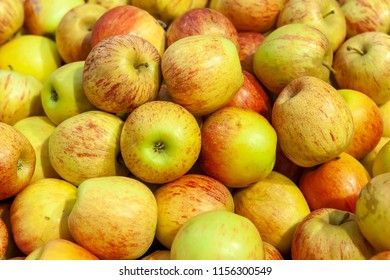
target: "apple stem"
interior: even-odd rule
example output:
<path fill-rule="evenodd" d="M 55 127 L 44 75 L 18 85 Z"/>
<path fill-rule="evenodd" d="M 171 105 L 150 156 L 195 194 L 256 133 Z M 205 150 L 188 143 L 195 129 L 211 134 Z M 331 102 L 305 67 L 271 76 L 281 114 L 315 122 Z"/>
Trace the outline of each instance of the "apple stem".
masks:
<path fill-rule="evenodd" d="M 160 153 L 163 149 L 164 151 L 164 143 L 160 141 L 159 141 L 155 143 L 154 146 L 154 150 L 155 152 Z"/>
<path fill-rule="evenodd" d="M 354 47 L 348 46 L 346 47 L 347 51 L 351 51 L 352 50 L 357 52 L 362 55 L 366 54 L 361 50 Z"/>
<path fill-rule="evenodd" d="M 328 65 L 327 64 L 323 62 L 322 65 L 324 66 L 330 71 L 334 74 L 336 74 L 336 72 L 333 68 L 332 66 Z"/>
<path fill-rule="evenodd" d="M 348 212 L 346 212 L 343 217 L 343 219 L 337 224 L 340 225 L 346 222 L 350 217 L 350 213 Z"/>
<path fill-rule="evenodd" d="M 157 19 L 158 23 L 162 26 L 163 29 L 166 29 L 167 28 L 167 24 L 163 21 L 159 19 Z"/>
<path fill-rule="evenodd" d="M 325 18 L 330 15 L 335 14 L 335 10 L 332 10 L 330 11 L 324 15 L 323 14 L 323 18 Z"/>
<path fill-rule="evenodd" d="M 14 71 L 14 69 L 12 65 L 7 65 L 10 70 L 10 71 Z"/>
<path fill-rule="evenodd" d="M 143 67 L 148 68 L 149 66 L 150 65 L 146 62 L 144 63 L 142 63 L 135 66 L 136 69 L 140 69 L 138 68 Z"/>

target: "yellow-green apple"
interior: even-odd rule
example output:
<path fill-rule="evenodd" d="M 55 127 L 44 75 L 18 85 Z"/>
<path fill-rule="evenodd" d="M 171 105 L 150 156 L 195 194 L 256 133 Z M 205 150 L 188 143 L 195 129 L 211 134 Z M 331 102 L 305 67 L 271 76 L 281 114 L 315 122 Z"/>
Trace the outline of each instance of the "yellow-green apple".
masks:
<path fill-rule="evenodd" d="M 382 32 L 365 32 L 356 35 L 346 40 L 339 48 L 334 55 L 333 67 L 335 71 L 334 77 L 340 88 L 357 90 L 366 94 L 379 105 L 383 104 L 390 100 L 390 40 L 390 35 Z"/>
<path fill-rule="evenodd" d="M 299 182 L 300 176 L 301 176 L 305 168 L 296 164 L 287 157 L 281 149 L 280 147 L 280 143 L 278 141 L 277 145 L 276 154 L 276 159 L 275 164 L 273 170 L 284 175 L 294 182 L 296 184 L 300 183 Z"/>
<path fill-rule="evenodd" d="M 313 168 L 309 168 L 304 171 L 300 178 L 300 181 L 298 185 L 312 211 L 321 208 L 334 208 L 339 210 L 343 210 L 355 213 L 356 201 L 361 190 L 367 183 L 372 178 L 363 165 L 355 158 L 344 152 L 334 159 L 319 165 Z"/>
<path fill-rule="evenodd" d="M 277 27 L 293 23 L 303 23 L 309 25 L 318 29 L 326 35 L 331 44 L 333 51 L 336 51 L 340 45 L 345 41 L 347 29 L 345 17 L 337 0 L 288 0 L 281 10 L 277 22 Z"/>
<path fill-rule="evenodd" d="M 253 68 L 253 59 L 256 51 L 259 45 L 264 41 L 265 37 L 266 36 L 259 32 L 238 32 L 239 54 L 242 69 L 247 71 L 251 73 L 251 74 L 255 74 Z"/>
<path fill-rule="evenodd" d="M 376 251 L 363 235 L 359 228 L 356 215 L 347 211 L 330 208 L 320 208 L 311 212 L 297 227 L 293 236 L 291 252 L 292 260 L 366 260 L 373 256 Z"/>
<path fill-rule="evenodd" d="M 154 193 L 157 202 L 158 210 L 158 219 L 156 231 L 156 239 L 167 248 L 170 249 L 174 238 L 176 234 L 182 225 L 191 218 L 200 213 L 212 210 L 221 210 L 234 211 L 234 204 L 232 195 L 228 188 L 216 179 L 205 175 L 195 174 L 187 174 L 158 188 Z"/>
<path fill-rule="evenodd" d="M 35 167 L 36 159 L 34 148 L 27 138 L 20 132 L 12 126 L 2 122 L 0 122 L 0 196 L 0 200 L 6 199 L 14 196 L 25 188 L 29 183 L 33 175 Z"/>
<path fill-rule="evenodd" d="M 124 162 L 131 173 L 141 180 L 147 182 L 152 183 L 163 184 L 177 179 L 182 176 L 190 170 L 197 160 L 201 149 L 201 135 L 200 128 L 196 119 L 193 115 L 180 105 L 173 102 L 156 100 L 144 104 L 135 109 L 127 118 L 124 123 L 120 138 L 120 149 Z"/>
<path fill-rule="evenodd" d="M 237 107 L 224 107 L 208 117 L 203 123 L 201 132 L 202 142 L 201 150 L 199 158 L 199 165 L 204 173 L 220 181 L 225 185 L 229 187 L 236 188 L 244 187 L 263 179 L 268 176 L 274 167 L 276 155 L 277 136 L 274 129 L 265 117 L 249 109 L 245 109 Z"/>
<path fill-rule="evenodd" d="M 274 246 L 284 257 L 288 258 L 290 254 L 291 245 L 293 234 L 297 226 L 310 212 L 309 206 L 297 185 L 287 177 L 273 170 L 267 177 L 247 187 L 236 190 L 233 194 L 235 209 L 235 213 L 245 217 L 252 221 L 260 233 L 262 240 L 267 242 Z"/>
<path fill-rule="evenodd" d="M 284 260 L 284 258 L 277 248 L 271 244 L 263 240 L 264 255 L 264 259 L 267 260 Z"/>
<path fill-rule="evenodd" d="M 369 97 L 365 94 L 356 90 L 344 89 L 339 89 L 338 91 L 345 100 L 351 111 L 354 124 L 354 130 L 352 142 L 348 148 L 344 151 L 359 160 L 363 158 L 368 153 L 375 148 L 383 134 L 384 128 L 384 119 L 377 104 Z"/>
<path fill-rule="evenodd" d="M 49 36 L 54 36 L 57 27 L 63 16 L 71 9 L 77 6 L 85 3 L 84 0 L 50 1 L 52 0 L 24 0 L 24 6 L 25 18 L 24 25 L 30 34 Z"/>
<path fill-rule="evenodd" d="M 390 236 L 390 207 L 389 203 L 390 197 L 390 173 L 384 173 L 373 177 L 362 190 L 359 195 L 356 205 L 356 216 L 357 222 L 362 233 L 365 237 L 373 246 L 373 247 L 379 251 L 383 251 L 390 250 L 390 241 L 388 237 Z"/>
<path fill-rule="evenodd" d="M 22 1 L 18 0 L 7 0 L 5 1 L 0 1 L 0 16 L 1 20 L 0 33 L 0 45 L 8 40 L 16 33 L 22 28 L 24 21 L 24 9 Z"/>
<path fill-rule="evenodd" d="M 381 115 L 382 115 L 384 128 L 383 129 L 383 136 L 386 137 L 390 137 L 390 100 L 380 106 L 379 107 Z"/>
<path fill-rule="evenodd" d="M 196 9 L 191 9 L 175 19 L 169 26 L 167 30 L 167 46 L 170 46 L 174 42 L 185 37 L 202 34 L 222 36 L 230 40 L 239 48 L 237 30 L 230 20 L 223 14 L 214 9 L 206 8 L 194 8 Z"/>
<path fill-rule="evenodd" d="M 0 260 L 3 259 L 3 258 L 7 251 L 9 239 L 9 235 L 8 232 L 7 227 L 4 221 L 0 218 Z"/>
<path fill-rule="evenodd" d="M 57 49 L 63 61 L 66 63 L 85 60 L 91 49 L 91 35 L 93 27 L 98 18 L 107 10 L 101 5 L 89 3 L 86 3 L 75 7 L 68 11 L 62 18 L 57 27 L 55 35 L 55 40 Z"/>
<path fill-rule="evenodd" d="M 387 33 L 390 31 L 390 6 L 387 0 L 339 0 L 341 7 L 342 12 L 345 16 L 347 28 L 347 38 L 351 37 L 357 34 L 375 31 Z"/>
<path fill-rule="evenodd" d="M 157 204 L 154 196 L 151 190 L 144 184 L 138 180 L 127 177 L 119 176 L 109 176 L 107 177 L 93 178 L 86 180 L 79 185 L 77 200 L 69 216 L 68 223 L 69 229 L 77 244 L 83 247 L 101 259 L 136 259 L 142 256 L 150 247 L 154 239 L 157 221 Z"/>
<path fill-rule="evenodd" d="M 194 8 L 203 8 L 207 6 L 208 2 L 207 0 L 179 0 L 181 1 L 175 0 L 176 1 L 168 0 L 132 0 L 131 4 L 149 12 L 151 15 L 160 20 L 167 26 L 174 20 L 186 12 Z"/>
<path fill-rule="evenodd" d="M 131 4 L 131 0 L 86 0 L 86 3 L 93 4 L 101 5 L 103 7 L 107 9 L 110 9 L 119 6 L 129 4 Z"/>
<path fill-rule="evenodd" d="M 228 103 L 233 97 L 242 85 L 244 80 L 240 63 L 237 47 L 232 41 L 221 36 L 213 35 L 202 34 L 185 37 L 176 41 L 167 48 L 162 57 L 161 65 L 163 77 L 173 101 L 181 105 L 196 116 L 208 115 L 214 112 Z"/>
<path fill-rule="evenodd" d="M 386 250 L 386 251 L 379 252 L 375 254 L 375 255 L 370 258 L 370 260 L 390 260 L 390 250 Z"/>
<path fill-rule="evenodd" d="M 128 171 L 125 165 L 117 159 L 120 152 L 120 138 L 123 122 L 120 118 L 114 115 L 100 111 L 88 111 L 76 115 L 67 119 L 57 126 L 49 138 L 49 155 L 50 161 L 55 171 L 64 179 L 75 185 L 79 185 L 83 181 L 89 178 L 119 175 L 127 175 Z"/>
<path fill-rule="evenodd" d="M 0 219 L 4 222 L 7 229 L 8 235 L 7 243 L 8 243 L 5 253 L 2 258 L 0 256 L 0 260 L 5 260 L 10 259 L 15 257 L 19 257 L 24 255 L 20 250 L 15 243 L 12 232 L 10 218 L 10 209 L 12 204 L 13 198 L 9 199 L 8 199 L 0 201 Z"/>
<path fill-rule="evenodd" d="M 269 121 L 271 120 L 271 112 L 272 106 L 271 101 L 267 93 L 264 88 L 255 76 L 246 70 L 242 70 L 244 78 L 243 84 L 226 106 L 230 106 L 243 108 L 250 109 L 262 115 Z"/>
<path fill-rule="evenodd" d="M 48 118 L 47 116 L 31 116 L 20 120 L 13 125 L 13 127 L 20 131 L 29 141 L 32 145 L 34 149 L 36 157 L 36 162 L 34 172 L 32 177 L 30 181 L 30 184 L 40 179 L 47 178 L 60 178 L 60 177 L 51 165 L 49 157 L 49 153 L 48 144 L 50 135 L 52 134 L 56 127 Z"/>
<path fill-rule="evenodd" d="M 331 45 L 325 35 L 316 28 L 302 23 L 293 23 L 279 27 L 268 35 L 256 50 L 253 59 L 253 69 L 256 76 L 265 87 L 273 94 L 278 95 L 288 83 L 297 78 L 304 76 L 312 76 L 328 82 L 330 78 L 330 74 L 333 58 L 333 53 Z"/>
<path fill-rule="evenodd" d="M 84 61 L 77 61 L 64 64 L 52 72 L 47 78 L 43 84 L 43 87 L 41 95 L 41 102 L 46 116 L 56 125 L 58 125 L 66 119 L 86 111 L 95 110 L 97 108 L 93 106 L 85 94 L 83 86 Z"/>
<path fill-rule="evenodd" d="M 41 246 L 37 248 L 26 256 L 25 260 L 99 260 L 96 256 L 84 248 L 72 241 L 65 239 L 60 238 L 56 239 L 52 239 L 48 241 Z"/>
<path fill-rule="evenodd" d="M 226 15 L 232 22 L 239 32 L 244 31 L 266 32 L 274 27 L 276 23 L 278 15 L 284 4 L 285 0 L 275 0 L 271 1 L 267 0 L 212 0 L 208 3 L 210 8 L 215 9 Z"/>
<path fill-rule="evenodd" d="M 0 121 L 12 125 L 22 119 L 30 116 L 43 115 L 44 113 L 40 99 L 42 87 L 43 87 L 42 82 L 30 75 L 24 74 L 9 70 L 0 70 Z"/>
<path fill-rule="evenodd" d="M 162 249 L 163 250 L 156 250 L 152 252 L 151 253 L 146 255 L 147 256 L 142 257 L 142 260 L 170 260 L 170 250 L 166 250 Z"/>
<path fill-rule="evenodd" d="M 386 143 L 390 141 L 390 137 L 386 137 L 382 136 L 379 141 L 377 145 L 364 157 L 359 161 L 362 163 L 362 164 L 370 174 L 372 177 L 372 170 L 373 164 L 377 155 L 380 150 Z"/>
<path fill-rule="evenodd" d="M 85 94 L 92 104 L 101 110 L 112 113 L 129 113 L 142 104 L 156 99 L 157 94 L 161 83 L 161 73 L 160 68 L 161 58 L 156 48 L 147 40 L 135 35 L 128 34 L 113 36 L 102 41 L 95 45 L 91 50 L 85 61 L 83 73 L 83 86 Z"/>
<path fill-rule="evenodd" d="M 255 226 L 249 219 L 229 211 L 223 210 L 211 210 L 199 214 L 193 217 L 183 224 L 175 236 L 170 252 L 170 256 L 172 260 L 261 260 L 265 258 L 265 255 L 261 236 Z"/>
<path fill-rule="evenodd" d="M 373 162 L 372 171 L 372 175 L 373 177 L 383 173 L 386 173 L 390 172 L 390 142 L 386 142 L 383 146 L 378 152 Z"/>
<path fill-rule="evenodd" d="M 348 147 L 352 141 L 354 128 L 352 114 L 350 109 L 346 102 L 334 87 L 322 80 L 312 76 L 302 76 L 291 81 L 282 91 L 277 97 L 273 105 L 272 112 L 272 124 L 276 131 L 281 149 L 286 156 L 297 165 L 304 167 L 311 167 L 326 162 L 335 158 Z"/>
<path fill-rule="evenodd" d="M 166 49 L 166 31 L 154 17 L 146 11 L 132 5 L 121 5 L 108 10 L 102 15 L 99 18 L 92 29 L 91 38 L 91 44 L 92 48 L 99 42 L 110 37 L 115 35 L 130 34 L 136 35 L 150 42 L 157 50 L 161 57 Z"/>
<path fill-rule="evenodd" d="M 27 34 L 16 37 L 0 46 L 0 69 L 11 70 L 19 73 L 32 75 L 43 83 L 50 74 L 61 65 L 62 61 L 57 49 L 54 40 L 44 36 Z"/>
<path fill-rule="evenodd" d="M 16 244 L 21 251 L 26 255 L 30 254 L 34 250 L 52 239 L 61 238 L 69 240 L 73 240 L 67 225 L 69 215 L 75 203 L 77 195 L 77 187 L 64 180 L 55 178 L 44 178 L 30 184 L 14 197 L 10 210 L 10 217 L 12 233 Z"/>

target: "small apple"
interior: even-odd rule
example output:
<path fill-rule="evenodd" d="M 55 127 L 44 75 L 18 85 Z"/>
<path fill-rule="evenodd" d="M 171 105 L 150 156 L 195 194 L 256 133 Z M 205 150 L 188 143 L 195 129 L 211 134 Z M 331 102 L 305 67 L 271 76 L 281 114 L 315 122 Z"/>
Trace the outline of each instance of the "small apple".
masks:
<path fill-rule="evenodd" d="M 121 132 L 120 141 L 120 149 L 124 162 L 131 173 L 141 180 L 147 182 L 152 183 L 163 184 L 177 179 L 182 176 L 190 170 L 197 160 L 201 149 L 201 137 L 200 128 L 196 119 L 193 115 L 181 106 L 173 102 L 165 101 L 152 101 L 144 104 L 135 109 L 126 119 Z"/>
<path fill-rule="evenodd" d="M 1 20 L 0 33 L 0 45 L 8 40 L 18 31 L 22 28 L 24 21 L 24 10 L 22 1 L 18 0 L 8 0 L 6 1 L 0 1 L 0 16 Z"/>
<path fill-rule="evenodd" d="M 390 137 L 381 137 L 377 145 L 364 157 L 359 161 L 362 163 L 362 164 L 370 174 L 372 177 L 372 170 L 373 164 L 377 155 L 380 150 L 386 143 L 390 141 Z"/>
<path fill-rule="evenodd" d="M 375 176 L 380 175 L 378 174 L 386 173 L 390 172 L 390 142 L 386 142 L 383 146 L 378 152 L 373 162 L 372 171 L 372 175 Z"/>
<path fill-rule="evenodd" d="M 384 128 L 383 129 L 383 136 L 386 137 L 390 137 L 390 100 L 380 106 L 379 107 L 381 115 L 382 115 Z"/>
<path fill-rule="evenodd" d="M 7 251 L 9 239 L 8 231 L 6 225 L 4 221 L 0 218 L 0 260 L 3 259 L 3 258 Z"/>
<path fill-rule="evenodd" d="M 253 68 L 253 59 L 257 49 L 262 42 L 264 41 L 265 37 L 265 35 L 261 33 L 257 32 L 238 32 L 239 54 L 242 69 L 247 71 L 254 75 L 255 74 Z"/>
<path fill-rule="evenodd" d="M 170 260 L 170 250 L 156 250 L 152 252 L 151 253 L 146 255 L 147 256 L 142 257 L 142 260 Z"/>

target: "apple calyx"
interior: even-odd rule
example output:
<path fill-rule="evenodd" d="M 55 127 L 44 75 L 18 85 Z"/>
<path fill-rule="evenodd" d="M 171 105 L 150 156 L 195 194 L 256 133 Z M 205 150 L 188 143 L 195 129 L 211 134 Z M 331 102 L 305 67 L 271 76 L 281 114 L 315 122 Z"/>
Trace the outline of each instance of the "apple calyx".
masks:
<path fill-rule="evenodd" d="M 154 152 L 159 153 L 161 153 L 165 148 L 165 146 L 163 142 L 159 141 L 157 142 L 155 142 L 153 148 Z"/>
<path fill-rule="evenodd" d="M 23 160 L 22 159 L 18 159 L 17 164 L 17 170 L 19 171 L 23 169 Z"/>
<path fill-rule="evenodd" d="M 366 52 L 357 48 L 350 46 L 348 46 L 346 47 L 347 51 L 355 51 L 361 55 L 362 55 L 362 56 L 366 54 Z"/>
<path fill-rule="evenodd" d="M 324 17 L 322 18 L 325 18 L 331 15 L 335 14 L 335 10 L 333 9 L 322 16 Z"/>

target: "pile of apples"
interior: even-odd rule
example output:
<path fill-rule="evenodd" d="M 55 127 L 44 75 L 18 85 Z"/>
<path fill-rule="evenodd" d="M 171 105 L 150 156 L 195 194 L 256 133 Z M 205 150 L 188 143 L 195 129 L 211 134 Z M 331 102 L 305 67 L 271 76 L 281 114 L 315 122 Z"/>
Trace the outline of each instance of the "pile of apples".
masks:
<path fill-rule="evenodd" d="M 390 259 L 390 2 L 386 0 L 131 0 L 74 0 L 62 1 L 40 0 L 0 0 L 0 259 L 22 260 L 45 259 L 142 260 L 159 259 L 238 259 L 295 260 L 320 259 L 357 260 Z"/>

